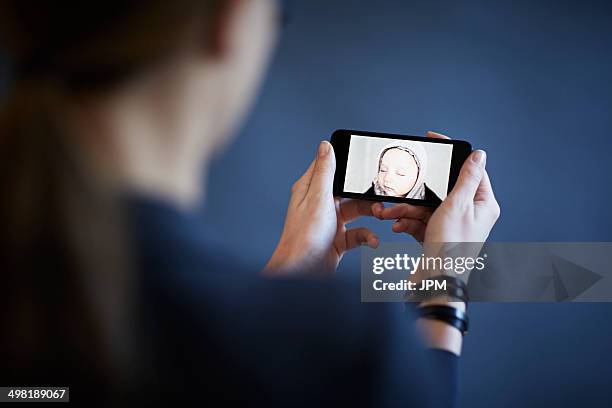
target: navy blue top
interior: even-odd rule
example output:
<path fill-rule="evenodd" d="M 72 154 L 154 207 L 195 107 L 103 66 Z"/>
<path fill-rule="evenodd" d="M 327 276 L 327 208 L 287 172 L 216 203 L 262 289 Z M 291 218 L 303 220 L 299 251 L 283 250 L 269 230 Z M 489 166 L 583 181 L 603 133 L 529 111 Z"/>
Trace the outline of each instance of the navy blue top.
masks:
<path fill-rule="evenodd" d="M 235 263 L 235 257 L 212 248 L 206 243 L 198 214 L 181 211 L 160 201 L 131 196 L 129 205 L 138 263 L 143 278 L 148 340 L 156 356 L 151 375 L 169 398 L 200 399 L 204 402 L 219 400 L 257 406 L 342 406 L 405 407 L 454 406 L 457 388 L 457 356 L 444 350 L 426 350 L 414 335 L 414 317 L 405 313 L 404 305 L 361 303 L 359 283 L 332 279 L 323 281 L 304 279 L 268 279 L 259 277 L 257 270 Z"/>

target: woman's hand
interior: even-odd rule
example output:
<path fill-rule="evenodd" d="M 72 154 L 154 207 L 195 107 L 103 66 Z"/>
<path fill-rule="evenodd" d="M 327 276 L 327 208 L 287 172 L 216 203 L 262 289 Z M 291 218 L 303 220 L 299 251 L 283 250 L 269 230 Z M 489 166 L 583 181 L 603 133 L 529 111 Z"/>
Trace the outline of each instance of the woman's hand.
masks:
<path fill-rule="evenodd" d="M 427 243 L 485 242 L 492 228 L 500 214 L 500 208 L 495 198 L 489 178 L 485 168 L 486 162 L 486 155 L 484 151 L 476 150 L 468 158 L 462 167 L 457 181 L 453 189 L 439 207 L 434 211 L 429 208 L 406 204 L 400 204 L 385 209 L 381 202 L 373 206 L 373 214 L 380 219 L 397 219 L 392 227 L 393 231 L 398 233 L 405 232 L 415 237 L 417 241 Z M 428 137 L 449 139 L 448 137 L 432 132 L 428 132 Z"/>
<path fill-rule="evenodd" d="M 264 270 L 264 274 L 271 276 L 285 275 L 295 272 L 304 272 L 327 273 L 335 270 L 340 260 L 345 252 L 363 244 L 376 248 L 380 239 L 370 230 L 366 228 L 347 229 L 345 225 L 360 217 L 372 215 L 372 202 L 357 200 L 341 200 L 333 198 L 333 181 L 335 170 L 335 156 L 331 144 L 323 140 L 320 144 L 316 158 L 301 178 L 294 184 L 283 231 L 278 246 Z"/>
<path fill-rule="evenodd" d="M 464 242 L 477 243 L 461 247 L 463 252 L 475 252 L 466 255 L 476 257 L 500 214 L 500 208 L 494 196 L 491 184 L 485 168 L 486 162 L 486 155 L 484 151 L 477 150 L 471 154 L 462 167 L 457 181 L 452 191 L 435 211 L 429 208 L 405 204 L 400 204 L 386 209 L 380 202 L 373 206 L 373 214 L 381 219 L 397 219 L 392 228 L 396 233 L 407 232 L 423 243 L 424 252 L 440 256 L 445 243 L 459 243 Z M 456 328 L 441 321 L 426 319 L 418 319 L 418 326 L 428 347 L 446 350 L 460 356 L 462 345 L 462 335 Z M 466 304 L 443 297 L 427 299 L 420 305 L 434 304 L 451 306 L 466 311 Z M 413 278 L 417 280 L 441 272 L 420 270 Z M 428 131 L 428 137 L 449 139 L 448 137 Z M 466 273 L 461 277 L 467 280 L 470 273 Z"/>

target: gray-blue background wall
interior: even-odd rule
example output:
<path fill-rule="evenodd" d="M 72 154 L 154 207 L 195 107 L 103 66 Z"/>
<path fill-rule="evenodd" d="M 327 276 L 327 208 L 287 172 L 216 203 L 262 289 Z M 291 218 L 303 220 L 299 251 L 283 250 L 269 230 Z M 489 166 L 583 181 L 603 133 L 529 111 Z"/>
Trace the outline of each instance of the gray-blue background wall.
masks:
<path fill-rule="evenodd" d="M 255 265 L 263 265 L 274 247 L 282 229 L 290 188 L 314 157 L 317 143 L 339 127 L 413 134 L 434 130 L 468 141 L 489 153 L 487 166 L 503 213 L 490 238 L 497 241 L 612 241 L 610 153 L 612 149 L 612 7 L 602 1 L 405 1 L 310 0 L 292 2 L 291 19 L 284 32 L 258 103 L 237 140 L 212 168 L 205 219 L 211 239 L 230 248 Z M 573 406 L 612 406 L 612 304 L 484 304 L 471 305 L 472 329 L 466 339 L 461 371 L 461 400 L 464 407 Z M 338 275 L 350 278 L 359 275 L 359 251 L 345 257 Z M 384 240 L 407 240 L 411 237 L 392 235 L 390 223 L 359 222 L 376 229 Z"/>
<path fill-rule="evenodd" d="M 434 130 L 468 141 L 489 153 L 487 166 L 503 213 L 490 238 L 497 241 L 612 241 L 610 152 L 612 148 L 612 7 L 604 1 L 350 0 L 293 0 L 290 24 L 284 30 L 259 100 L 236 141 L 211 169 L 207 202 L 203 220 L 211 240 L 260 268 L 273 250 L 282 229 L 290 188 L 314 157 L 318 141 L 328 138 L 336 127 L 413 134 Z M 461 402 L 464 407 L 573 406 L 612 406 L 612 304 L 482 304 L 471 305 L 472 327 L 466 339 L 461 366 Z M 347 254 L 338 273 L 340 278 L 355 279 L 359 274 L 359 252 Z M 386 242 L 412 239 L 390 233 L 390 223 L 363 221 L 358 224 L 373 227 Z"/>

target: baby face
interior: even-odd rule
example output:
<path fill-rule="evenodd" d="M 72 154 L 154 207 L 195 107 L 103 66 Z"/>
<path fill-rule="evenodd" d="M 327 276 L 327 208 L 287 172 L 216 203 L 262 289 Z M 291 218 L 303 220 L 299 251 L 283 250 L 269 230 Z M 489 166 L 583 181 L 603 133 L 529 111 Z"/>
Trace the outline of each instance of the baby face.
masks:
<path fill-rule="evenodd" d="M 401 149 L 393 148 L 386 151 L 383 156 L 377 178 L 380 187 L 386 196 L 390 196 L 403 197 L 413 188 L 416 182 L 418 174 L 418 166 L 413 156 L 409 153 Z"/>

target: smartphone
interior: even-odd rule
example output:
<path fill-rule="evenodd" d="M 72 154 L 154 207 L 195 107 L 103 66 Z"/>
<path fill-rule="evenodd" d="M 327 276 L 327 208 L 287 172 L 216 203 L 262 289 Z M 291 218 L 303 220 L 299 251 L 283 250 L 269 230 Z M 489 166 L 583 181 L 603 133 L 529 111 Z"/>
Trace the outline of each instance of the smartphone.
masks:
<path fill-rule="evenodd" d="M 424 137 L 342 129 L 334 131 L 331 140 L 336 158 L 336 171 L 334 181 L 334 196 L 364 199 L 376 201 L 407 203 L 432 207 L 438 206 L 454 186 L 462 165 L 472 151 L 470 143 L 461 140 L 437 139 Z"/>

